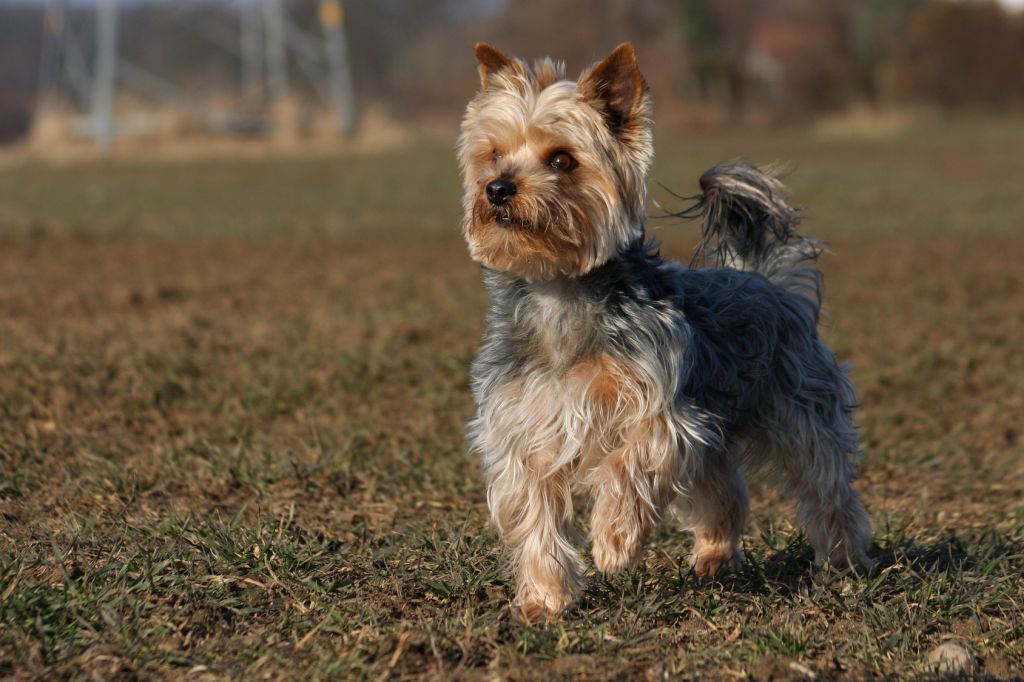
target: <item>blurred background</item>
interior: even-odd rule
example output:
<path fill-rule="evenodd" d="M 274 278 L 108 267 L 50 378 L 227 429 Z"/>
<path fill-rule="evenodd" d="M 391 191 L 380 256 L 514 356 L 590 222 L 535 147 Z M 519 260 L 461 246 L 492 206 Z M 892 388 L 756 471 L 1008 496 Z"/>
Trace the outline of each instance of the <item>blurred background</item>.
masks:
<path fill-rule="evenodd" d="M 659 127 L 673 129 L 789 124 L 853 117 L 860 125 L 893 126 L 914 112 L 1015 112 L 1024 109 L 1024 0 L 477 0 L 255 0 L 0 0 L 0 144 L 24 143 L 41 152 L 83 142 L 105 146 L 116 140 L 166 142 L 199 137 L 297 144 L 351 138 L 369 143 L 393 142 L 426 132 L 450 136 L 474 86 L 471 44 L 484 39 L 510 54 L 532 58 L 549 54 L 565 59 L 574 74 L 622 40 L 633 40 L 654 93 Z"/>
<path fill-rule="evenodd" d="M 955 635 L 990 679 L 1019 679 L 1024 667 L 1024 353 L 1024 1 L 874 0 L 0 0 L 0 678 L 476 679 L 792 678 L 797 675 L 911 680 L 930 674 L 922 654 Z M 711 164 L 740 157 L 758 164 L 782 161 L 807 234 L 830 241 L 835 254 L 822 259 L 830 314 L 821 330 L 838 357 L 853 364 L 865 461 L 858 486 L 876 522 L 879 573 L 869 581 L 809 571 L 811 552 L 782 496 L 753 481 L 754 509 L 743 549 L 754 568 L 736 581 L 699 585 L 686 575 L 689 535 L 666 523 L 635 567 L 617 578 L 592 579 L 579 611 L 554 629 L 519 626 L 508 619 L 512 588 L 488 519 L 483 477 L 464 445 L 464 426 L 473 411 L 468 375 L 490 303 L 460 233 L 462 193 L 452 146 L 463 107 L 478 84 L 472 43 L 483 40 L 514 56 L 563 58 L 573 76 L 626 39 L 634 42 L 654 97 L 655 148 L 649 229 L 668 258 L 688 261 L 698 226 L 671 217 Z"/>

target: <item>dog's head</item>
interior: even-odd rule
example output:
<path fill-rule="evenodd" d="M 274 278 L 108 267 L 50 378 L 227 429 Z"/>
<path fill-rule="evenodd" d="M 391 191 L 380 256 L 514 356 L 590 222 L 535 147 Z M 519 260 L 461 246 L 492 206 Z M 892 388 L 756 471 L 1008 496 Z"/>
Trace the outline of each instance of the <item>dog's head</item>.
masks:
<path fill-rule="evenodd" d="M 532 281 L 580 275 L 609 260 L 618 249 L 640 234 L 646 202 L 645 178 L 653 156 L 649 100 L 633 47 L 627 43 L 616 48 L 608 57 L 584 72 L 576 82 L 564 79 L 564 65 L 544 58 L 530 68 L 524 60 L 509 58 L 484 43 L 476 45 L 476 56 L 480 64 L 481 89 L 466 107 L 457 148 L 464 184 L 464 231 L 472 258 L 489 268 L 509 272 Z"/>

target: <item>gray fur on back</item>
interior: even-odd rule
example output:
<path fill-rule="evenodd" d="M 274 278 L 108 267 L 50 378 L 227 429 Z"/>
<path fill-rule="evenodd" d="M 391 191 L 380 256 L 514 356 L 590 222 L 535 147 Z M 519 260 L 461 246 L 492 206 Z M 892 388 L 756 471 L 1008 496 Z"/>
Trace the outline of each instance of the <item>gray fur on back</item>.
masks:
<path fill-rule="evenodd" d="M 585 356 L 602 351 L 652 368 L 655 375 L 674 377 L 675 403 L 698 408 L 698 420 L 706 425 L 719 443 L 752 431 L 768 429 L 783 439 L 790 425 L 776 421 L 777 403 L 793 401 L 826 420 L 840 419 L 855 406 L 853 390 L 831 352 L 821 343 L 816 330 L 817 307 L 808 306 L 808 298 L 779 286 L 761 274 L 727 268 L 691 269 L 661 259 L 652 244 L 637 240 L 621 251 L 618 257 L 587 275 L 562 283 L 529 284 L 507 274 L 485 270 L 492 306 L 482 348 L 471 370 L 478 401 L 495 386 L 515 376 L 533 360 L 538 328 L 551 322 L 546 306 L 556 301 L 562 338 L 568 343 L 559 358 L 548 361 L 568 367 Z M 558 286 L 560 290 L 552 294 L 544 290 Z"/>
<path fill-rule="evenodd" d="M 786 431 L 792 427 L 775 419 L 778 403 L 793 401 L 827 421 L 848 422 L 856 401 L 854 390 L 833 355 L 819 340 L 816 327 L 821 305 L 821 275 L 811 264 L 825 250 L 821 242 L 798 235 L 798 210 L 786 203 L 783 187 L 776 178 L 744 163 L 715 166 L 700 177 L 703 195 L 695 206 L 677 215 L 703 217 L 703 233 L 695 260 L 715 267 L 692 269 L 661 259 L 653 242 L 637 239 L 621 250 L 615 259 L 583 276 L 558 282 L 528 283 L 509 274 L 485 270 L 492 306 L 483 346 L 472 370 L 477 400 L 490 388 L 522 371 L 536 346 L 534 334 L 551 323 L 562 325 L 561 336 L 566 344 L 559 357 L 566 367 L 591 353 L 606 352 L 651 366 L 674 378 L 675 402 L 698 407 L 700 422 L 712 425 L 717 441 L 729 440 L 736 430 Z M 850 452 L 857 450 L 852 433 L 847 444 Z M 550 320 L 552 302 L 558 310 L 557 320 Z"/>

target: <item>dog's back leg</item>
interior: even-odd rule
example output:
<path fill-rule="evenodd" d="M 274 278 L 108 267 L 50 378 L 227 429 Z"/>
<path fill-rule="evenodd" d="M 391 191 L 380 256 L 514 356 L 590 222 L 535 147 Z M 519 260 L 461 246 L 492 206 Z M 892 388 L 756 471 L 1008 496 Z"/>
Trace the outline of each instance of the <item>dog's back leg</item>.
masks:
<path fill-rule="evenodd" d="M 814 375 L 806 378 L 803 387 L 795 396 L 777 396 L 770 432 L 766 444 L 770 468 L 779 473 L 785 492 L 796 500 L 799 520 L 815 552 L 816 564 L 870 567 L 867 551 L 872 541 L 869 517 L 852 485 L 859 460 L 858 438 L 853 422 L 854 391 L 850 382 L 822 345 L 819 349 L 822 364 Z"/>
<path fill-rule="evenodd" d="M 740 446 L 732 445 L 715 454 L 706 455 L 696 477 L 689 481 L 676 503 L 679 514 L 694 533 L 694 545 L 690 563 L 698 576 L 713 576 L 724 570 L 735 570 L 742 566 L 744 558 L 739 546 L 739 539 L 744 529 L 749 509 L 749 503 L 745 479 L 739 468 Z"/>

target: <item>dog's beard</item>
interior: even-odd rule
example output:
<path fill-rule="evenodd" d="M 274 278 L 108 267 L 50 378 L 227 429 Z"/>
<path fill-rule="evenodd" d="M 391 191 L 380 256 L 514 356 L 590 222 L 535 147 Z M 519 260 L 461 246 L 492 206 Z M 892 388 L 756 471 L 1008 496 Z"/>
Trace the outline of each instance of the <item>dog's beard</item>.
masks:
<path fill-rule="evenodd" d="M 580 228 L 585 222 L 572 220 L 574 213 L 571 202 L 557 202 L 552 206 L 535 199 L 518 198 L 497 208 L 481 197 L 474 203 L 466 233 L 474 259 L 490 268 L 515 274 L 530 280 L 547 279 L 559 275 L 580 274 L 584 235 Z"/>
<path fill-rule="evenodd" d="M 474 209 L 474 222 L 476 227 L 494 226 L 499 229 L 509 229 L 528 230 L 532 229 L 537 225 L 536 221 L 529 216 L 515 203 L 508 203 L 501 206 L 493 206 L 486 200 L 482 198 L 476 202 Z"/>

